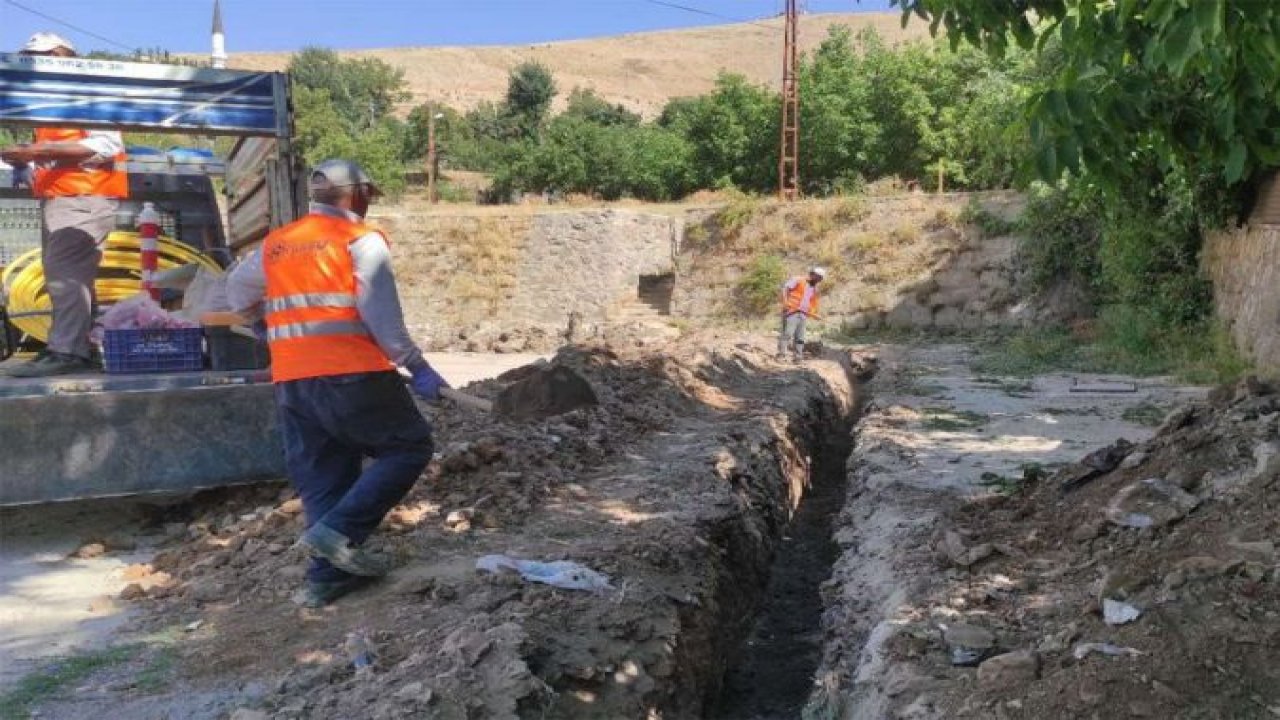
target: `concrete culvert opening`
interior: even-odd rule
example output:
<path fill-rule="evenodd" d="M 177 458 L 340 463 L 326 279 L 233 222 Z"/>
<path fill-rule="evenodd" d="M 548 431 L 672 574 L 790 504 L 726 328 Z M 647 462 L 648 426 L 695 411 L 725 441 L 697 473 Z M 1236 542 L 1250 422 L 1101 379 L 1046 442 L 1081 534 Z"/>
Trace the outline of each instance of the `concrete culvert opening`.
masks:
<path fill-rule="evenodd" d="M 648 305 L 661 315 L 670 315 L 675 282 L 675 275 L 671 273 L 650 275 L 640 275 L 638 285 L 638 299 L 643 303 Z"/>
<path fill-rule="evenodd" d="M 708 717 L 720 720 L 793 720 L 801 717 L 806 702 L 814 688 L 814 677 L 822 658 L 823 640 L 821 623 L 824 604 L 820 591 L 840 553 L 832 535 L 833 521 L 845 503 L 846 465 L 853 447 L 851 431 L 857 412 L 815 430 L 826 434 L 815 437 L 803 494 L 778 543 L 767 584 L 749 634 L 731 658 L 719 697 L 711 704 Z"/>

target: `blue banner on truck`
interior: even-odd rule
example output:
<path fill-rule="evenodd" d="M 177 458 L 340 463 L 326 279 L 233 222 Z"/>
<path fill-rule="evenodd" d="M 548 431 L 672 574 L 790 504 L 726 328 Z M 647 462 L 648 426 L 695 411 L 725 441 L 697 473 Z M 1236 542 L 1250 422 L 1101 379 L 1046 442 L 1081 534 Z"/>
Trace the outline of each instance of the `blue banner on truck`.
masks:
<path fill-rule="evenodd" d="M 61 58 L 0 53 L 0 123 L 54 125 L 250 136 L 288 137 L 287 77 L 281 73 L 234 71 L 78 58 Z"/>

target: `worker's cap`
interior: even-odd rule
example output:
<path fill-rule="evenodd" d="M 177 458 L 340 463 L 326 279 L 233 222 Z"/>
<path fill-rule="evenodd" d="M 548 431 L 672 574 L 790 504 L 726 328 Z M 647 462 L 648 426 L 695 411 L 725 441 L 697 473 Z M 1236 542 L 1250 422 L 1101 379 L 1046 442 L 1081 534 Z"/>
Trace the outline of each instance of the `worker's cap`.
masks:
<path fill-rule="evenodd" d="M 74 53 L 77 49 L 70 41 L 55 33 L 39 32 L 31 36 L 20 52 L 27 53 L 37 53 L 50 52 L 58 48 L 64 48 Z"/>
<path fill-rule="evenodd" d="M 810 269 L 809 272 L 810 274 L 815 275 L 822 279 L 826 279 L 827 272 L 825 268 L 816 266 Z"/>
<path fill-rule="evenodd" d="M 373 195 L 382 195 L 370 176 L 355 162 L 339 159 L 330 159 L 320 163 L 312 169 L 309 179 L 309 189 L 312 193 L 328 191 L 343 187 L 349 187 L 359 185 L 366 185 L 370 188 Z"/>

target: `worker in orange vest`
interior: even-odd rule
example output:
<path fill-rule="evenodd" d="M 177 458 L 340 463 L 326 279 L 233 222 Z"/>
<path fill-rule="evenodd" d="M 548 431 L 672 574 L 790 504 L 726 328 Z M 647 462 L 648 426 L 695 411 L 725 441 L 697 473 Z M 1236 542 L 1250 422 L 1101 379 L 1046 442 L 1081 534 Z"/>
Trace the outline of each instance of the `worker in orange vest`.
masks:
<path fill-rule="evenodd" d="M 308 179 L 312 203 L 309 214 L 268 234 L 259 250 L 246 257 L 229 274 L 227 292 L 233 310 L 264 317 L 288 476 L 303 502 L 307 527 L 299 543 L 312 557 L 305 586 L 294 600 L 307 607 L 321 607 L 387 571 L 385 563 L 361 547 L 389 511 L 404 498 L 433 456 L 431 429 L 416 407 L 396 368 L 403 367 L 412 374 L 412 389 L 424 399 L 435 400 L 446 382 L 429 364 L 405 328 L 386 236 L 362 221 L 378 189 L 361 167 L 346 160 L 329 160 L 316 166 Z M 364 459 L 374 460 L 362 469 Z"/>
<path fill-rule="evenodd" d="M 820 267 L 812 267 L 806 276 L 798 276 L 791 279 L 783 285 L 780 298 L 782 306 L 781 327 L 778 343 L 777 360 L 786 360 L 786 350 L 790 348 L 797 363 L 804 359 L 805 327 L 808 318 L 818 318 L 819 300 L 818 285 L 825 279 L 826 271 Z"/>
<path fill-rule="evenodd" d="M 3 370 L 12 377 L 40 377 L 84 371 L 92 368 L 90 334 L 94 320 L 95 293 L 94 288 L 106 236 L 114 229 L 119 200 L 129 195 L 128 178 L 124 169 L 125 149 L 120 132 L 114 131 L 40 127 L 35 130 L 35 142 L 0 149 L 0 158 L 23 173 L 30 168 L 32 193 L 41 200 L 42 226 L 42 260 L 46 288 L 52 304 L 52 324 L 45 351 L 32 360 Z M 69 41 L 53 33 L 36 33 L 19 53 L 32 56 L 75 57 L 75 48 Z"/>

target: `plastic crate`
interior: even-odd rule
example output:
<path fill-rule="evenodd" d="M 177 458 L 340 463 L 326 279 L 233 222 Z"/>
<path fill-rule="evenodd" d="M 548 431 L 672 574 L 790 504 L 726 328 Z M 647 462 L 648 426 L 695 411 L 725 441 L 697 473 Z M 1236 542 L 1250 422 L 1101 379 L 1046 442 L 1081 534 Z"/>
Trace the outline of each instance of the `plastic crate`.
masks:
<path fill-rule="evenodd" d="M 203 328 L 177 328 L 173 329 L 105 330 L 103 352 L 106 372 L 116 374 L 185 371 L 198 371 L 203 369 Z"/>
<path fill-rule="evenodd" d="M 210 326 L 205 328 L 208 344 L 211 369 L 216 371 L 239 370 L 253 370 L 266 368 L 269 364 L 269 350 L 266 343 L 236 334 L 226 327 L 218 326 Z"/>

